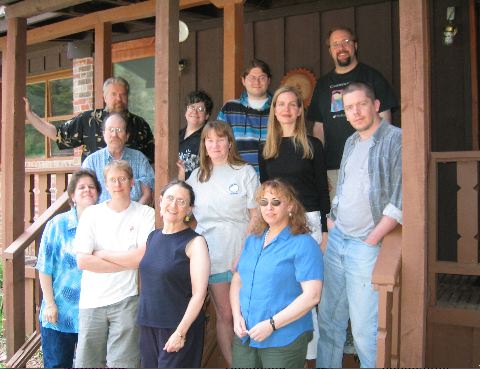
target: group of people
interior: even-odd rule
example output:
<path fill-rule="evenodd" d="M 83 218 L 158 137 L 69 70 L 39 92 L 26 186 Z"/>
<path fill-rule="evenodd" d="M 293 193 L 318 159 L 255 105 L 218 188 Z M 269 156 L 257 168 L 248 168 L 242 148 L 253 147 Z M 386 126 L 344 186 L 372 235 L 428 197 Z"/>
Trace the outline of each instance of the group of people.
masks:
<path fill-rule="evenodd" d="M 345 26 L 331 29 L 326 43 L 336 68 L 318 81 L 307 113 L 301 92 L 292 86 L 282 86 L 270 95 L 271 72 L 267 63 L 257 59 L 250 61 L 241 77 L 245 90 L 240 99 L 226 102 L 215 120 L 209 121 L 214 106 L 211 97 L 202 90 L 190 92 L 185 101 L 186 127 L 179 132 L 178 178 L 166 185 L 156 199 L 153 189 L 153 135 L 144 120 L 128 111 L 128 83 L 120 77 L 109 78 L 104 85 L 105 108 L 85 112 L 57 128 L 37 117 L 25 99 L 27 118 L 42 132 L 56 140 L 60 147 L 84 146 L 83 168 L 72 176 L 67 190 L 73 209 L 50 220 L 41 242 L 37 267 L 44 296 L 40 314 L 44 367 L 72 367 L 100 367 L 197 367 L 201 364 L 205 319 L 202 307 L 208 290 L 216 312 L 217 343 L 229 367 L 303 367 L 305 363 L 322 367 L 341 367 L 349 318 L 355 347 L 363 367 L 375 367 L 378 306 L 378 294 L 371 285 L 371 276 L 382 240 L 402 220 L 401 173 L 401 130 L 391 124 L 391 111 L 398 106 L 391 89 L 380 73 L 356 60 L 357 41 L 353 32 Z M 159 207 L 163 228 L 155 229 L 153 206 Z M 305 116 L 313 123 L 313 135 L 309 135 Z"/>

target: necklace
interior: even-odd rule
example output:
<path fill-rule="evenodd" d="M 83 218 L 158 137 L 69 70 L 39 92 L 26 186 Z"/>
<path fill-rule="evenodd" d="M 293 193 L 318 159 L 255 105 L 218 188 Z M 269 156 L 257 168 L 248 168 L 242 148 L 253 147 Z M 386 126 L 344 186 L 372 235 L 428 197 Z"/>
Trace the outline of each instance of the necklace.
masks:
<path fill-rule="evenodd" d="M 269 242 L 269 238 L 270 228 L 266 231 L 264 239 L 264 246 L 263 244 L 264 248 Z"/>

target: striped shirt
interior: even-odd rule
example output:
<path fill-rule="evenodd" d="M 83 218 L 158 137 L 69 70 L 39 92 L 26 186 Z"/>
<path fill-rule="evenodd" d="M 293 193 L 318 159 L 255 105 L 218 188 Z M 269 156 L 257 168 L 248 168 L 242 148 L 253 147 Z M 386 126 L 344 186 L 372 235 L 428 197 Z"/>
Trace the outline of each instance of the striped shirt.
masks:
<path fill-rule="evenodd" d="M 267 133 L 268 119 L 272 97 L 269 93 L 268 99 L 260 110 L 255 109 L 249 106 L 247 93 L 244 91 L 239 99 L 229 101 L 223 106 L 216 119 L 227 122 L 231 125 L 237 146 L 239 152 L 243 159 L 253 166 L 257 172 L 259 172 L 258 163 L 258 152 L 260 143 L 266 140 Z"/>

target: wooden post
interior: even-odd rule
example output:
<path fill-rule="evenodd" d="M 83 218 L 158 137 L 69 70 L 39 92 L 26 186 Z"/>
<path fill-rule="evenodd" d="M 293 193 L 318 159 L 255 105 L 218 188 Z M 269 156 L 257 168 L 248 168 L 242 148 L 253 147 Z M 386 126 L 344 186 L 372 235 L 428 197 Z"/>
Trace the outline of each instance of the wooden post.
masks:
<path fill-rule="evenodd" d="M 95 108 L 100 109 L 104 107 L 103 90 L 103 84 L 106 79 L 112 76 L 112 27 L 110 22 L 106 22 L 104 23 L 98 23 L 95 27 L 95 47 L 94 70 L 94 85 L 95 93 L 94 102 Z"/>
<path fill-rule="evenodd" d="M 241 94 L 242 88 L 240 77 L 243 68 L 244 46 L 244 37 L 243 33 L 244 25 L 244 16 L 243 1 L 235 0 L 226 0 L 223 5 L 224 11 L 224 61 L 223 92 L 223 97 L 224 101 L 236 98 Z"/>
<path fill-rule="evenodd" d="M 3 89 L 2 96 L 2 197 L 4 246 L 10 245 L 24 230 L 24 198 L 25 126 L 25 114 L 24 103 L 22 99 L 26 92 L 26 18 L 7 18 L 7 32 L 6 55 L 3 59 L 2 72 Z M 24 256 L 22 252 L 16 261 L 6 264 L 4 273 L 5 313 L 6 317 L 7 353 L 8 359 L 23 344 L 25 339 L 24 270 Z"/>
<path fill-rule="evenodd" d="M 401 320 L 400 345 L 400 367 L 425 367 L 426 335 L 426 308 L 427 304 L 426 289 L 427 222 L 427 189 L 428 157 L 430 153 L 430 62 L 429 58 L 430 48 L 428 30 L 428 0 L 401 0 L 399 6 L 401 85 L 401 97 L 403 140 L 403 222 L 402 257 Z"/>
<path fill-rule="evenodd" d="M 155 197 L 157 202 L 159 191 L 164 185 L 177 176 L 176 162 L 178 158 L 179 105 L 179 80 L 178 69 L 179 47 L 179 6 L 178 1 L 156 1 L 155 60 Z M 159 209 L 157 205 L 157 226 L 160 222 Z"/>

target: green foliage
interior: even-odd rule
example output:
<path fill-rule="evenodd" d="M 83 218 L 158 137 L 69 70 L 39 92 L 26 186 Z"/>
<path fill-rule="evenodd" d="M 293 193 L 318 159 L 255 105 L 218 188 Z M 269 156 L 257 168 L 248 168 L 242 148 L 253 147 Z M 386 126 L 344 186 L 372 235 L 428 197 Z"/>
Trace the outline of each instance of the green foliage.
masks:
<path fill-rule="evenodd" d="M 130 83 L 129 106 L 129 110 L 133 113 L 143 117 L 149 124 L 153 132 L 155 126 L 154 121 L 154 58 L 151 57 L 122 62 L 114 63 L 114 75 L 125 78 Z"/>

